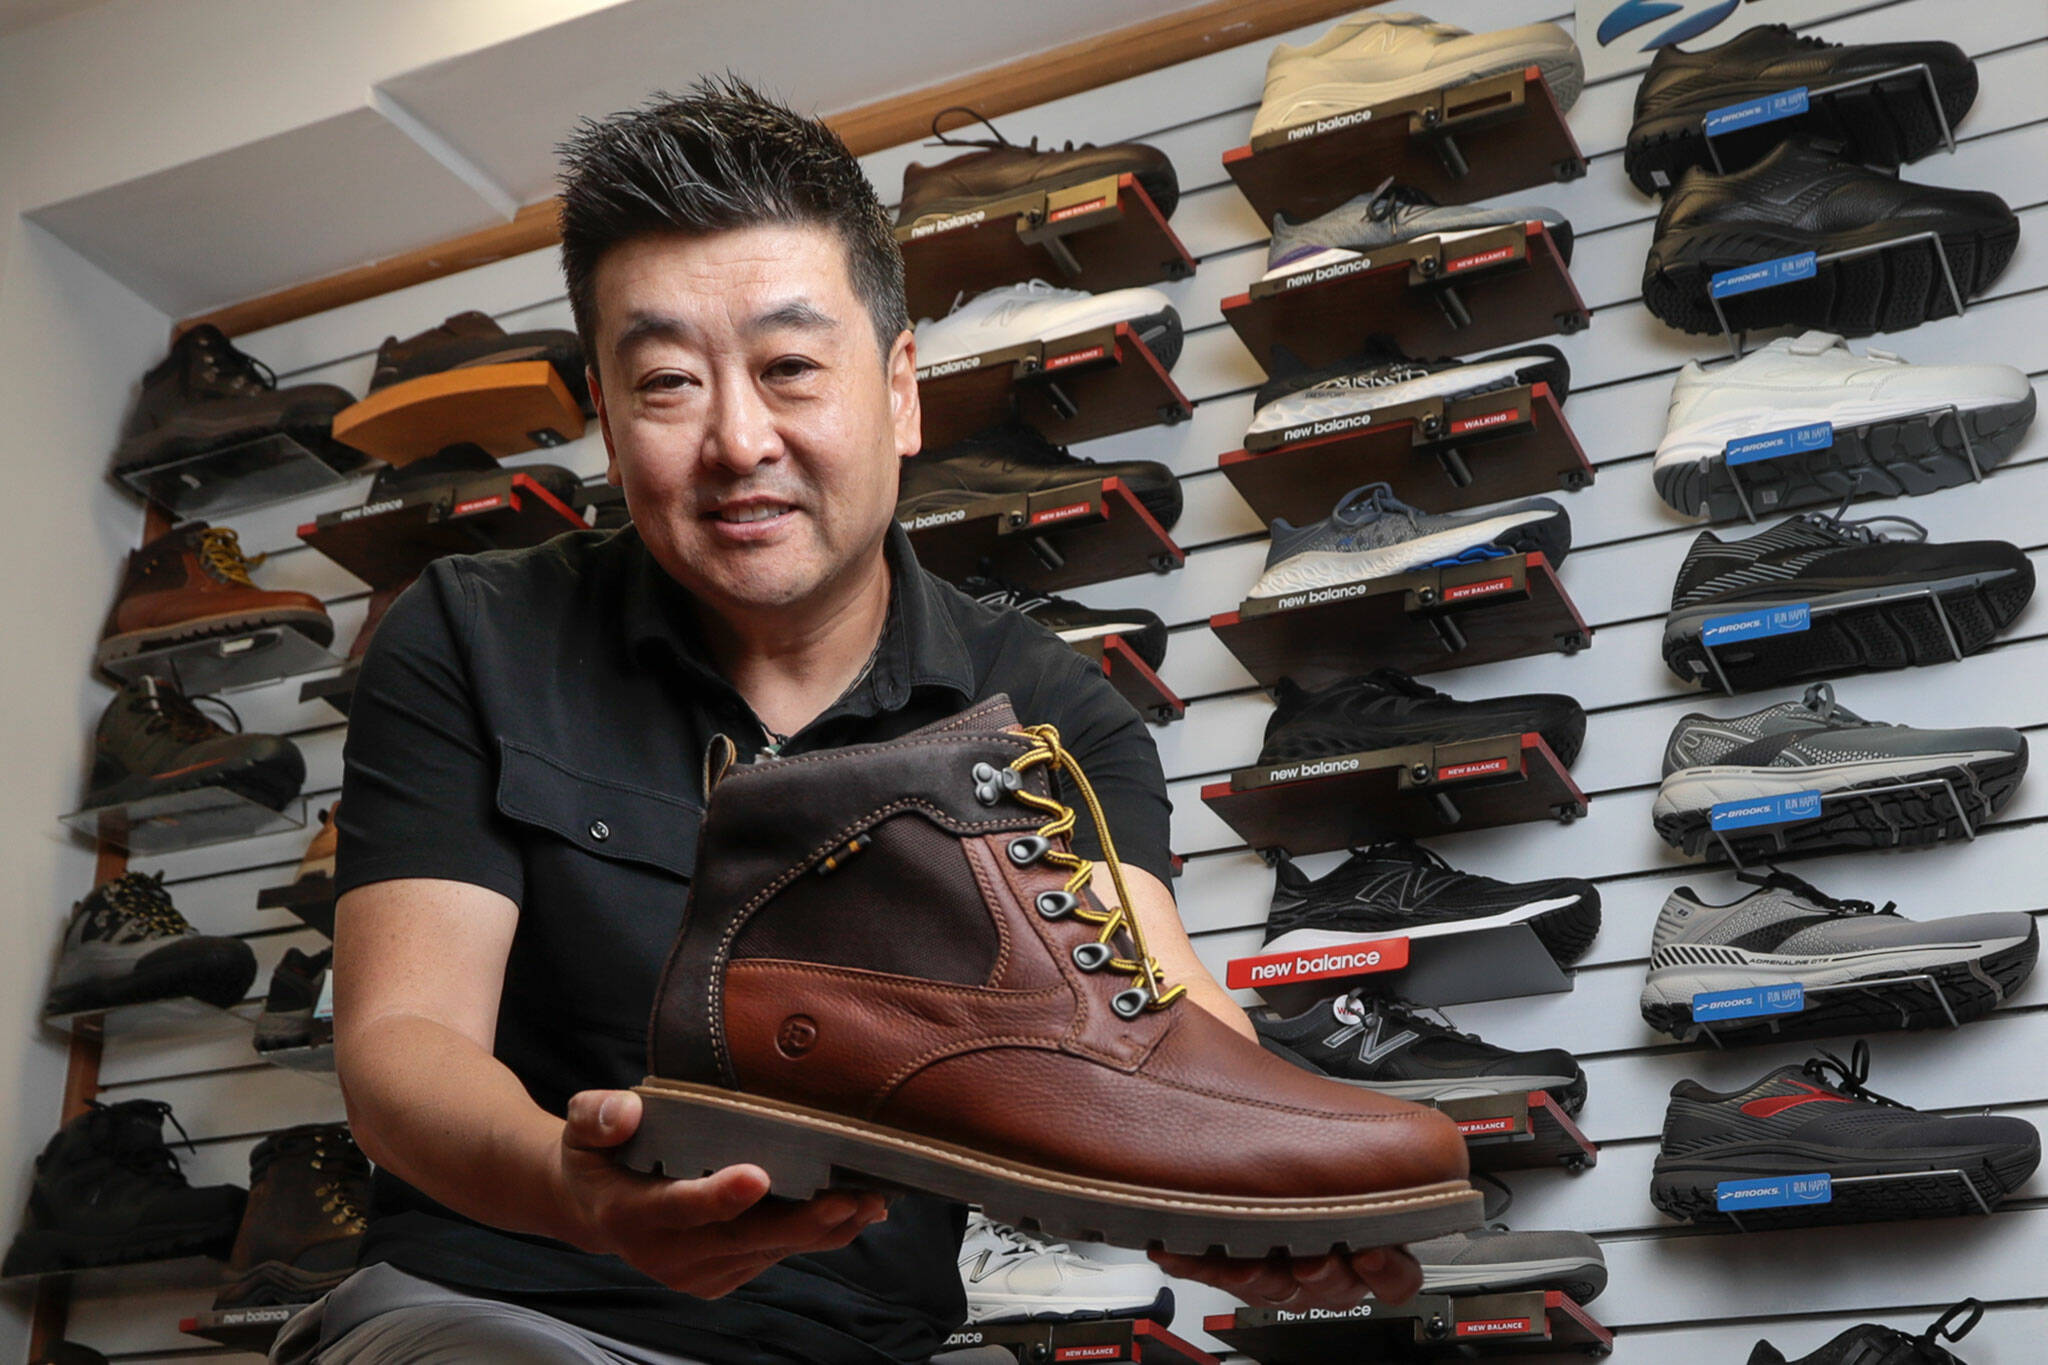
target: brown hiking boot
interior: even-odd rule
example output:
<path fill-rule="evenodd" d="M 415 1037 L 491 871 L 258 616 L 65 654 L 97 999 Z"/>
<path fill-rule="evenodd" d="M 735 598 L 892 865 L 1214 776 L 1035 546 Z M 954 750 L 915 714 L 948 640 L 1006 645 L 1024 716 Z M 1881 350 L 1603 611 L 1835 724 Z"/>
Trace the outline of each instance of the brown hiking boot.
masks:
<path fill-rule="evenodd" d="M 100 667 L 142 652 L 186 641 L 262 627 L 290 625 L 323 647 L 333 640 L 333 626 L 319 598 L 303 592 L 262 590 L 253 584 L 248 571 L 263 558 L 249 559 L 241 551 L 235 530 L 191 522 L 171 530 L 130 554 L 122 585 L 97 654 Z"/>
<path fill-rule="evenodd" d="M 371 1167 L 343 1124 L 297 1126 L 271 1135 L 252 1150 L 249 1199 L 227 1268 L 228 1280 L 215 1299 L 214 1310 L 310 1302 L 352 1274 L 366 1225 Z"/>
<path fill-rule="evenodd" d="M 387 337 L 378 350 L 370 391 L 377 392 L 397 383 L 450 370 L 531 360 L 548 360 L 584 411 L 591 410 L 581 341 L 575 332 L 555 329 L 525 331 L 508 335 L 492 317 L 474 309 L 447 318 L 443 323 L 407 338 Z"/>
<path fill-rule="evenodd" d="M 777 1195 L 803 1198 L 829 1187 L 909 1188 L 984 1207 L 991 1218 L 1060 1237 L 1240 1256 L 1375 1248 L 1473 1227 L 1483 1218 L 1458 1129 L 1443 1114 L 1312 1075 L 1275 1057 L 1163 983 L 1138 926 L 1088 890 L 1091 866 L 1068 849 L 1076 811 L 1050 796 L 1052 774 L 1101 821 L 1092 789 L 1051 726 L 1020 727 L 1004 697 L 897 740 L 752 764 L 724 774 L 707 803 L 690 903 L 656 1000 L 642 1123 L 624 1158 L 633 1167 L 685 1178 L 741 1161 L 763 1166 Z M 1123 878 L 1107 829 L 1100 834 L 1113 879 Z M 617 844 L 665 835 L 612 829 Z"/>

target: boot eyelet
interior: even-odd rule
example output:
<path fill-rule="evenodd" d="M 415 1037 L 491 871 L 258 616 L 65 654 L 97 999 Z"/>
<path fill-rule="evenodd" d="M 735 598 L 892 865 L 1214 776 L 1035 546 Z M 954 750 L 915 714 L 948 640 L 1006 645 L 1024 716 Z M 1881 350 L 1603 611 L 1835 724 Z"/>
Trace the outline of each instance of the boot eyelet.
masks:
<path fill-rule="evenodd" d="M 1045 891 L 1036 896 L 1035 905 L 1038 912 L 1046 920 L 1056 920 L 1065 916 L 1074 911 L 1078 905 L 1078 898 L 1066 891 Z"/>
<path fill-rule="evenodd" d="M 1111 1000 L 1111 1008 L 1119 1016 L 1125 1019 L 1134 1019 L 1140 1015 L 1150 1003 L 1151 997 L 1147 991 L 1139 987 L 1132 987 L 1117 993 Z"/>
<path fill-rule="evenodd" d="M 971 770 L 971 777 L 975 784 L 975 797 L 982 805 L 994 805 L 999 798 L 996 768 L 985 762 L 977 762 Z"/>
<path fill-rule="evenodd" d="M 1036 834 L 1013 839 L 1007 846 L 1007 855 L 1014 864 L 1020 867 L 1029 866 L 1044 856 L 1050 849 L 1050 842 L 1045 838 Z"/>
<path fill-rule="evenodd" d="M 1072 952 L 1072 957 L 1077 966 L 1084 972 L 1093 972 L 1099 970 L 1109 962 L 1113 955 L 1111 948 L 1106 944 L 1099 941 L 1091 941 L 1077 945 Z"/>

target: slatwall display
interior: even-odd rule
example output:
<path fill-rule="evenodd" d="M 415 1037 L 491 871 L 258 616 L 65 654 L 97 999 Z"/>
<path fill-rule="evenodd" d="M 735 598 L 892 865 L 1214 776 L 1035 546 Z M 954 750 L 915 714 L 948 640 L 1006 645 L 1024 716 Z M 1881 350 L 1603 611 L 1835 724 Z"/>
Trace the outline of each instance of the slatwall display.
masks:
<path fill-rule="evenodd" d="M 1667 732 L 1688 711 L 1747 712 L 1788 692 L 1721 700 L 1681 689 L 1658 653 L 1671 580 L 1698 527 L 1663 506 L 1649 480 L 1671 380 L 1683 361 L 1717 355 L 1717 342 L 1672 332 L 1640 306 L 1639 284 L 1656 206 L 1626 183 L 1620 161 L 1636 79 L 1633 73 L 1589 87 L 1568 120 L 1591 165 L 1586 178 L 1511 196 L 1561 208 L 1577 232 L 1573 275 L 1594 316 L 1584 333 L 1557 339 L 1573 368 L 1566 416 L 1598 472 L 1592 487 L 1565 495 L 1576 546 L 1560 575 L 1597 635 L 1590 649 L 1436 673 L 1428 681 L 1464 699 L 1535 690 L 1573 693 L 1591 714 L 1575 777 L 1591 798 L 1587 818 L 1446 835 L 1431 845 L 1460 868 L 1517 880 L 1573 874 L 1600 884 L 1606 924 L 1565 994 L 1453 1007 L 1453 1023 L 1503 1045 L 1570 1047 L 1591 1079 L 1581 1124 L 1602 1150 L 1592 1171 L 1509 1172 L 1515 1228 L 1582 1228 L 1600 1239 L 1613 1275 L 1592 1313 L 1617 1331 L 1617 1359 L 1675 1365 L 1742 1360 L 1760 1335 L 1796 1358 L 1852 1322 L 1874 1317 L 1916 1331 L 1952 1301 L 1974 1294 L 1992 1308 L 1958 1353 L 1974 1365 L 2048 1359 L 2048 1189 L 2039 1177 L 1991 1217 L 1748 1235 L 1697 1231 L 1670 1223 L 1648 1203 L 1649 1174 L 1668 1090 L 1683 1077 L 1724 1089 L 1848 1040 L 1738 1048 L 1674 1044 L 1643 1024 L 1637 1008 L 1654 914 L 1674 884 L 1725 902 L 1742 890 L 1726 873 L 1700 871 L 1655 837 L 1649 816 Z M 1222 170 L 1221 153 L 1246 141 L 1268 46 L 1258 42 L 997 120 L 1013 140 L 1148 140 L 1171 154 L 1185 190 L 1171 225 L 1200 263 L 1194 277 L 1166 286 L 1189 330 L 1174 378 L 1197 404 L 1192 420 L 1077 446 L 1079 455 L 1165 460 L 1183 479 L 1187 510 L 1172 535 L 1188 552 L 1184 569 L 1073 590 L 1091 607 L 1148 606 L 1173 626 L 1163 680 L 1189 703 L 1184 721 L 1155 731 L 1172 791 L 1181 914 L 1211 970 L 1258 949 L 1273 874 L 1200 802 L 1199 787 L 1254 759 L 1271 703 L 1207 628 L 1210 615 L 1234 608 L 1263 565 L 1265 530 L 1217 468 L 1218 455 L 1240 446 L 1262 372 L 1219 313 L 1264 270 L 1266 228 Z M 1952 39 L 1979 60 L 1982 95 L 1958 129 L 1959 148 L 1905 168 L 1906 179 L 1997 191 L 2020 213 L 2022 242 L 2011 268 L 1967 315 L 1868 342 L 1922 361 L 2001 361 L 2048 376 L 2048 8 L 2038 0 L 1893 0 L 1809 28 L 1834 42 Z M 246 1181 L 248 1149 L 270 1129 L 344 1116 L 335 1086 L 258 1061 L 244 1021 L 170 1039 L 110 1039 L 104 1052 L 104 1099 L 166 1099 L 198 1144 L 185 1163 L 194 1182 Z M 476 307 L 511 329 L 570 326 L 555 254 L 547 250 L 236 339 L 290 382 L 328 381 L 364 393 L 378 342 Z M 1911 852 L 1834 854 L 1799 866 L 1833 895 L 1889 900 L 1913 918 L 2048 906 L 2048 775 L 2035 774 L 1981 838 Z M 1873 1087 L 1924 1110 L 2009 1113 L 2048 1125 L 2048 972 L 1993 1015 L 1959 1030 L 1875 1035 Z M 2048 730 L 2048 609 L 2034 606 L 1998 644 L 1967 661 L 1840 682 L 1844 703 L 1866 716 L 1924 725 L 1997 724 Z M 203 932 L 245 935 L 260 958 L 259 992 L 284 950 L 321 942 L 283 911 L 256 909 L 258 891 L 289 880 L 308 834 L 298 832 L 135 862 L 166 875 L 179 907 Z M 1934 540 L 2004 537 L 2048 561 L 2048 433 L 2039 430 L 1986 482 L 1882 506 L 1925 522 Z M 364 587 L 295 538 L 300 523 L 363 498 L 361 480 L 325 495 L 232 517 L 263 588 L 308 590 L 326 599 L 344 649 L 366 610 Z M 191 1358 L 178 1319 L 210 1302 L 210 1291 L 86 1288 L 75 1301 L 70 1335 L 121 1359 Z M 294 680 L 233 696 L 248 731 L 289 734 L 307 755 L 309 801 L 324 807 L 341 783 L 344 724 Z M 1434 0 L 1429 14 L 1476 30 L 1570 17 L 1556 0 Z M 595 425 L 581 442 L 508 460 L 565 464 L 600 482 L 605 456 Z M 1217 1292 L 1181 1285 L 1177 1330 L 1202 1343 L 1201 1316 L 1230 1306 Z M 911 145 L 866 158 L 873 180 L 893 199 L 906 163 L 936 154 Z M 1304 859 L 1317 876 L 1343 856 Z M 57 1095 L 22 1099 L 57 1113 Z"/>

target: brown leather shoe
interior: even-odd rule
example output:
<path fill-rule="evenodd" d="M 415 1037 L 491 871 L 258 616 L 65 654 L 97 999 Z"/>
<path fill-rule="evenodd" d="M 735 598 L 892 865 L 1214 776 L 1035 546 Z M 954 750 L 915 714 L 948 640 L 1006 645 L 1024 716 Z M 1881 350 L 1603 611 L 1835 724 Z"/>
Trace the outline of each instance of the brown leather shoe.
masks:
<path fill-rule="evenodd" d="M 1094 794 L 1051 726 L 1020 727 L 1004 697 L 898 740 L 737 767 L 715 785 L 701 830 L 691 902 L 656 999 L 641 1127 L 623 1157 L 633 1167 L 687 1178 L 740 1161 L 762 1165 L 780 1196 L 804 1197 L 833 1186 L 920 1190 L 984 1207 L 992 1218 L 1055 1235 L 1191 1253 L 1312 1254 L 1396 1244 L 1474 1226 L 1482 1219 L 1459 1132 L 1443 1114 L 1294 1069 L 1163 983 L 1138 927 L 1087 889 L 1091 866 L 1068 849 L 1076 812 L 1050 796 L 1052 772 L 1096 814 Z M 666 835 L 613 828 L 614 853 L 622 841 Z M 1116 880 L 1122 879 L 1106 829 L 1102 840 Z"/>
<path fill-rule="evenodd" d="M 292 626 L 323 647 L 333 641 L 333 626 L 319 598 L 303 592 L 260 590 L 251 581 L 248 570 L 256 563 L 242 554 L 235 531 L 192 522 L 173 529 L 130 554 L 122 585 L 97 654 L 100 667 L 151 649 L 201 638 L 266 626 Z"/>

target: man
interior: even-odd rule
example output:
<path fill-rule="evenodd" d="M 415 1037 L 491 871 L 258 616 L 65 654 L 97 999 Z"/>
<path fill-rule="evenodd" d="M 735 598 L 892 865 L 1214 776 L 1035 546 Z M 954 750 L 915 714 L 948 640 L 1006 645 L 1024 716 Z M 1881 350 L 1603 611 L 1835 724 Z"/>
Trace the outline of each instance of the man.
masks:
<path fill-rule="evenodd" d="M 899 258 L 881 204 L 846 149 L 822 126 L 730 81 L 583 128 L 566 147 L 563 262 L 614 482 L 624 488 L 633 528 L 569 535 L 533 551 L 440 561 L 388 613 L 353 702 L 341 817 L 335 981 L 341 1077 L 357 1139 L 381 1169 L 363 1270 L 295 1324 L 277 1358 L 334 1365 L 449 1360 L 902 1362 L 928 1359 L 964 1311 L 955 1263 L 964 1211 L 936 1199 L 829 1193 L 800 1204 L 766 1200 L 766 1173 L 744 1164 L 693 1181 L 627 1172 L 607 1155 L 636 1129 L 647 1018 L 664 956 L 682 920 L 705 789 L 704 754 L 723 735 L 750 761 L 897 736 L 1005 692 L 1024 722 L 1056 724 L 1104 800 L 1143 928 L 1170 978 L 1239 1029 L 1249 1024 L 1194 958 L 1166 889 L 1168 802 L 1152 741 L 1135 713 L 1073 652 L 1021 616 L 994 614 L 923 573 L 893 519 L 898 461 L 919 451 L 919 409 Z M 1162 1256 L 1171 1273 L 1200 1276 L 1255 1301 L 1324 1306 L 1414 1291 L 1420 1274 L 1404 1252 L 1386 1251 L 1286 1265 Z"/>

